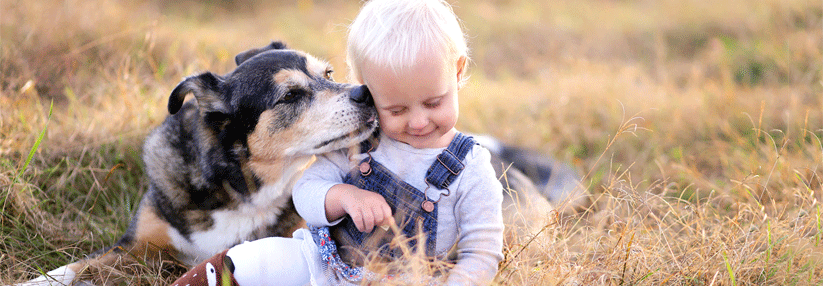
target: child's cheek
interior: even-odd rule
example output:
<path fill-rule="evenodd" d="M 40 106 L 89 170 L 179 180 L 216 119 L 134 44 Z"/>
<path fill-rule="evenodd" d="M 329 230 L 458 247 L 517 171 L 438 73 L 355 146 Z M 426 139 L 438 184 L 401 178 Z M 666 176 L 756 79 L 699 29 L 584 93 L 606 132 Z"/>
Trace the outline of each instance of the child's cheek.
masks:
<path fill-rule="evenodd" d="M 379 128 L 383 131 L 389 131 L 393 129 L 395 124 L 397 120 L 390 115 L 389 112 L 385 111 L 378 111 L 378 120 Z"/>

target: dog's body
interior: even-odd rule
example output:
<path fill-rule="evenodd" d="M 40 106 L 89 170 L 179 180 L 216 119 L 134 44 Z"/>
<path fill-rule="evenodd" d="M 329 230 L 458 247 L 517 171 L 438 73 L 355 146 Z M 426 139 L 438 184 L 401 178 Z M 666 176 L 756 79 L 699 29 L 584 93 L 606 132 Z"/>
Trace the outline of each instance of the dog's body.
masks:
<path fill-rule="evenodd" d="M 85 259 L 49 272 L 25 285 L 48 285 L 57 281 L 69 286 L 75 280 L 96 276 L 90 270 L 96 265 L 116 265 L 125 257 L 144 259 L 171 259 L 190 267 L 227 248 L 243 242 L 271 236 L 290 236 L 293 230 L 303 225 L 303 220 L 297 215 L 291 200 L 291 188 L 304 169 L 314 160 L 314 154 L 355 146 L 370 136 L 377 126 L 375 111 L 366 87 L 333 82 L 330 77 L 331 70 L 328 65 L 303 52 L 287 49 L 277 41 L 266 47 L 245 52 L 236 57 L 237 69 L 222 77 L 208 72 L 185 79 L 172 92 L 169 101 L 170 116 L 145 140 L 143 157 L 150 186 L 144 195 L 126 233 L 112 248 L 101 251 Z M 535 211 L 546 212 L 552 208 L 546 204 L 530 202 L 536 198 L 544 201 L 548 193 L 541 194 L 542 187 L 534 185 L 548 183 L 537 173 L 531 179 L 519 172 L 509 178 L 510 184 L 522 188 Z M 193 93 L 196 100 L 183 103 L 187 93 Z M 505 166 L 513 161 L 502 158 L 498 165 Z"/>

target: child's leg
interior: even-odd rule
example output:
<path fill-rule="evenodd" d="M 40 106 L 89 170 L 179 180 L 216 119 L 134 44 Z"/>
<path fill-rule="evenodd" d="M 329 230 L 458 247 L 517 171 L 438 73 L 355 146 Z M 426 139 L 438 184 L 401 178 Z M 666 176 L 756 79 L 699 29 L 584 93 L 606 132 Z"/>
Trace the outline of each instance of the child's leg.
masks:
<path fill-rule="evenodd" d="M 310 277 L 306 260 L 301 250 L 302 240 L 290 238 L 272 237 L 244 243 L 231 248 L 208 259 L 190 270 L 174 282 L 172 286 L 210 286 L 235 285 L 246 286 L 269 285 L 309 285 Z M 224 280 L 229 283 L 223 285 Z"/>
<path fill-rule="evenodd" d="M 309 285 L 310 277 L 306 260 L 301 250 L 302 240 L 298 239 L 278 237 L 270 237 L 234 246 L 227 253 L 234 266 L 234 277 L 240 286 L 291 285 Z"/>

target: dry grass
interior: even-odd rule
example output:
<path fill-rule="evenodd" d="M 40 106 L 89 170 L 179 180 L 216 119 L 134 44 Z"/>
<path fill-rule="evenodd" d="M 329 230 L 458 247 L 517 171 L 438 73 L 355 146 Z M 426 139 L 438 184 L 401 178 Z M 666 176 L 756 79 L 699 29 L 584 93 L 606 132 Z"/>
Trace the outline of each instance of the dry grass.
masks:
<path fill-rule="evenodd" d="M 823 282 L 823 219 L 821 215 L 823 159 L 823 4 L 809 0 L 719 1 L 574 1 L 466 0 L 454 5 L 471 38 L 473 61 L 469 85 L 461 91 L 461 130 L 489 133 L 515 144 L 541 150 L 570 163 L 582 173 L 592 201 L 584 212 L 560 216 L 535 237 L 519 237 L 508 249 L 498 277 L 499 284 L 760 285 L 809 285 Z M 231 70 L 235 53 L 278 39 L 330 61 L 343 79 L 345 24 L 357 14 L 357 1 L 263 1 L 248 3 L 228 1 L 166 3 L 162 1 L 1 1 L 0 5 L 0 282 L 20 281 L 109 245 L 122 233 L 145 185 L 139 156 L 142 137 L 165 116 L 166 99 L 172 87 L 185 76 L 205 69 L 221 73 Z M 156 265 L 138 266 L 123 284 L 159 285 L 175 275 Z M 29 165 L 25 160 L 33 146 L 37 147 Z M 51 101 L 56 105 L 50 121 L 47 116 Z M 44 129 L 43 141 L 35 143 Z"/>

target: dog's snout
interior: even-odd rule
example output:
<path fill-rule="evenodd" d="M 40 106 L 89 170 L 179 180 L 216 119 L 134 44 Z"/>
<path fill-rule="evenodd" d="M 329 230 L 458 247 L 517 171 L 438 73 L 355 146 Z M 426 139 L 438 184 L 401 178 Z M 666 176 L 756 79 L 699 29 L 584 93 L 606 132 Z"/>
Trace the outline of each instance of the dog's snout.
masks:
<path fill-rule="evenodd" d="M 369 105 L 373 104 L 372 96 L 371 96 L 370 92 L 366 86 L 362 85 L 358 87 L 351 91 L 350 96 L 351 100 L 359 104 L 364 104 Z"/>

